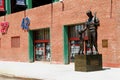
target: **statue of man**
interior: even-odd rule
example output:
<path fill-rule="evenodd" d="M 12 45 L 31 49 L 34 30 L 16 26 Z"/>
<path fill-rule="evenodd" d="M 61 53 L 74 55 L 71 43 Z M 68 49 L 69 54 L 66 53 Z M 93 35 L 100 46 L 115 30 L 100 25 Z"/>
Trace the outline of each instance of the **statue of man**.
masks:
<path fill-rule="evenodd" d="M 86 13 L 89 18 L 88 19 L 86 22 L 86 26 L 89 32 L 88 31 L 88 36 L 91 50 L 91 54 L 93 54 L 93 45 L 95 47 L 96 53 L 97 54 L 98 54 L 97 41 L 97 27 L 100 25 L 99 20 L 96 16 L 96 12 L 94 16 L 93 16 L 91 11 L 89 9 Z"/>
<path fill-rule="evenodd" d="M 79 35 L 79 43 L 80 49 L 79 47 L 78 55 L 83 54 L 86 54 L 82 52 L 85 50 L 84 49 L 84 43 L 85 39 L 84 41 L 85 33 L 85 32 L 87 28 L 82 26 L 78 26 L 81 28 L 77 29 L 77 31 Z"/>
<path fill-rule="evenodd" d="M 85 53 L 83 53 L 84 47 L 84 41 L 83 34 L 84 30 L 80 30 L 78 31 L 79 35 L 80 44 L 80 48 L 78 53 L 80 56 L 80 51 L 82 55 L 83 54 Z"/>

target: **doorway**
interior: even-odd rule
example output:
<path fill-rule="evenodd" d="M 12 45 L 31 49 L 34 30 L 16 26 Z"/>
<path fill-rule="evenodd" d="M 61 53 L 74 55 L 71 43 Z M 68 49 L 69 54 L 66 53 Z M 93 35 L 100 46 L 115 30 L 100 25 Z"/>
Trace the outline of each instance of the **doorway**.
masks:
<path fill-rule="evenodd" d="M 70 62 L 74 62 L 75 55 L 78 54 L 80 47 L 79 43 L 80 45 L 79 39 L 79 35 L 77 31 L 78 30 L 82 29 L 86 26 L 85 25 L 84 23 L 80 23 L 82 24 L 68 25 L 64 26 L 63 30 L 64 34 L 63 37 L 64 35 L 64 62 L 65 64 L 69 64 Z M 87 32 L 85 32 L 84 36 L 87 36 Z"/>
<path fill-rule="evenodd" d="M 33 34 L 34 36 L 34 60 L 37 61 L 50 61 L 51 60 L 50 47 L 50 32 L 49 28 L 44 28 L 46 29 L 35 30 Z"/>

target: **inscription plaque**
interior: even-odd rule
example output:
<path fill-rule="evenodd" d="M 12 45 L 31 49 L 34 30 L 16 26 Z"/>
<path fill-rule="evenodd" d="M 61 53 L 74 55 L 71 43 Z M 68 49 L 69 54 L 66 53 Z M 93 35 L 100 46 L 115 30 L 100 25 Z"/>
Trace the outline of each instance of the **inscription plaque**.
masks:
<path fill-rule="evenodd" d="M 102 47 L 104 48 L 108 48 L 108 41 L 109 40 L 105 39 L 103 40 L 102 41 Z"/>

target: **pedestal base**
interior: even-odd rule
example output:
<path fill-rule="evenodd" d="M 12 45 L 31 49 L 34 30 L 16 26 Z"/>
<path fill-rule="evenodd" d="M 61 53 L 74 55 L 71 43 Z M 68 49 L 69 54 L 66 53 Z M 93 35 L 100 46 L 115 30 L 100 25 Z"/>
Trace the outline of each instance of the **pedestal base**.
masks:
<path fill-rule="evenodd" d="M 83 72 L 93 71 L 102 70 L 102 54 L 98 54 L 94 55 L 75 55 L 75 71 L 85 71 Z"/>

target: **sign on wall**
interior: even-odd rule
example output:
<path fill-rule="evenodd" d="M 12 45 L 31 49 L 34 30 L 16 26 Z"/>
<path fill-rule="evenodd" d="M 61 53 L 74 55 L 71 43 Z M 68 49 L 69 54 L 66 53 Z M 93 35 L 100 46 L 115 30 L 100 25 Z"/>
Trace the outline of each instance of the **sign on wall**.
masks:
<path fill-rule="evenodd" d="M 5 9 L 4 5 L 5 7 L 4 0 L 0 0 L 0 11 L 5 11 L 4 7 Z"/>
<path fill-rule="evenodd" d="M 2 22 L 1 23 L 1 33 L 3 34 L 7 33 L 8 27 L 9 27 L 9 23 L 5 21 L 4 21 Z"/>
<path fill-rule="evenodd" d="M 108 40 L 107 39 L 103 39 L 102 42 L 102 47 L 104 48 L 108 48 Z"/>

